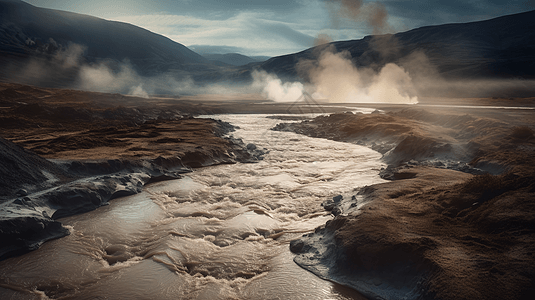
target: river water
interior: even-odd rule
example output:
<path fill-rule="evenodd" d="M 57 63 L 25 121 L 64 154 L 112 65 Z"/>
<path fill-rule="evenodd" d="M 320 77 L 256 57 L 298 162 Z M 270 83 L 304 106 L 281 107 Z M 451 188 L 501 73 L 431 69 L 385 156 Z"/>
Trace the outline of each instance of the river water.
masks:
<path fill-rule="evenodd" d="M 320 206 L 323 201 L 340 194 L 350 197 L 358 187 L 383 182 L 377 174 L 382 166 L 380 154 L 362 146 L 268 130 L 282 121 L 259 115 L 221 115 L 215 117 L 240 127 L 233 135 L 270 151 L 262 161 L 254 164 L 223 165 L 198 169 L 181 179 L 148 185 L 141 194 L 113 200 L 110 205 L 85 214 L 65 218 L 60 221 L 71 229 L 71 235 L 45 243 L 41 248 L 25 255 L 0 262 L 0 299 L 365 299 L 355 291 L 321 279 L 302 269 L 292 261 L 293 255 L 289 250 L 289 241 L 310 232 L 333 217 Z"/>

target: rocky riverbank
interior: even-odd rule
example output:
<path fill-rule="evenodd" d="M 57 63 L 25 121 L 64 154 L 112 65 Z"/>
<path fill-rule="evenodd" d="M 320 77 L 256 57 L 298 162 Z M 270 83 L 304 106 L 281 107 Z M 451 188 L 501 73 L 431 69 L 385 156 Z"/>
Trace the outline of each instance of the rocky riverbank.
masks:
<path fill-rule="evenodd" d="M 107 204 L 112 199 L 140 192 L 144 185 L 151 182 L 179 178 L 193 168 L 240 162 L 255 162 L 262 158 L 263 151 L 228 135 L 235 129 L 232 125 L 217 120 L 192 118 L 189 113 L 180 111 L 181 106 L 177 105 L 172 109 L 144 106 L 142 99 L 134 98 L 124 102 L 108 103 L 99 97 L 115 99 L 125 96 L 36 88 L 17 85 L 0 91 L 0 127 L 3 133 L 0 142 L 0 259 L 34 250 L 47 240 L 67 235 L 69 231 L 57 220 L 63 217 L 89 211 Z M 72 97 L 74 95 L 84 96 L 88 99 Z"/>
<path fill-rule="evenodd" d="M 496 113 L 496 119 L 460 112 L 453 114 L 443 114 L 416 109 L 402 109 L 367 115 L 337 114 L 299 123 L 279 125 L 276 130 L 290 130 L 308 135 L 367 145 L 381 152 L 391 167 L 381 173 L 392 182 L 362 188 L 357 194 L 334 198 L 325 202 L 324 207 L 332 211 L 336 218 L 314 232 L 292 242 L 291 250 L 297 254 L 295 262 L 319 276 L 354 288 L 373 299 L 529 299 L 534 292 L 535 282 L 535 179 L 535 140 L 532 121 L 522 122 L 517 118 L 507 118 L 503 111 Z"/>
<path fill-rule="evenodd" d="M 511 126 L 500 120 L 464 114 L 441 115 L 422 109 L 398 109 L 385 113 L 378 110 L 371 114 L 338 113 L 319 117 L 299 123 L 280 123 L 272 130 L 290 131 L 310 136 L 358 144 L 368 147 L 383 154 L 383 159 L 392 167 L 408 164 L 426 165 L 436 167 L 453 169 L 476 174 L 502 172 L 504 167 L 490 161 L 480 153 L 486 149 L 492 150 L 494 141 L 499 141 L 511 133 Z M 523 133 L 520 127 L 516 129 L 518 135 L 529 134 L 529 130 Z M 477 156 L 478 162 L 472 161 Z"/>
<path fill-rule="evenodd" d="M 220 145 L 213 145 L 216 149 L 199 148 L 195 151 L 178 152 L 176 156 L 151 158 L 99 160 L 58 160 L 51 162 L 1 139 L 2 145 L 8 145 L 10 149 L 2 149 L 0 162 L 3 166 L 0 176 L 4 185 L 11 184 L 2 188 L 2 202 L 0 206 L 0 238 L 2 242 L 0 249 L 0 258 L 23 253 L 38 248 L 43 242 L 69 234 L 68 230 L 61 225 L 59 218 L 89 211 L 106 204 L 114 198 L 135 194 L 141 191 L 145 184 L 157 181 L 182 178 L 180 174 L 191 172 L 190 167 L 197 167 L 240 162 L 254 162 L 261 159 L 263 152 L 250 145 L 246 146 L 239 140 L 232 138 L 221 138 Z M 16 149 L 16 153 L 5 150 Z M 42 163 L 42 168 L 38 165 L 35 161 Z"/>

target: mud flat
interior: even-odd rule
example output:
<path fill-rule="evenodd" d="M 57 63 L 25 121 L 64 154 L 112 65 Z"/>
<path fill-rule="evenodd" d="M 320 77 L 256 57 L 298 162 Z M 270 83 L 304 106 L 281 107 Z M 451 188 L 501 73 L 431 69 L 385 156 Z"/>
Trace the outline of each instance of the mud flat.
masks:
<path fill-rule="evenodd" d="M 226 136 L 235 129 L 229 123 L 208 119 L 196 119 L 191 116 L 191 106 L 187 104 L 175 104 L 173 108 L 144 103 L 143 98 L 65 90 L 39 88 L 13 84 L 2 84 L 0 88 L 0 124 L 2 135 L 0 139 L 0 213 L 0 259 L 36 249 L 45 241 L 67 235 L 69 231 L 57 220 L 63 217 L 96 209 L 114 198 L 139 193 L 146 183 L 179 178 L 193 168 L 221 164 L 258 161 L 264 152 L 252 145 L 245 145 L 241 140 Z"/>
<path fill-rule="evenodd" d="M 298 254 L 293 261 L 321 277 L 352 287 L 372 299 L 530 299 L 535 292 L 535 162 L 534 111 L 530 110 L 444 108 L 428 107 L 421 109 L 416 106 L 412 108 L 387 108 L 370 115 L 348 113 L 336 114 L 298 123 L 277 125 L 276 130 L 288 130 L 307 135 L 366 145 L 382 153 L 389 167 L 382 171 L 382 176 L 391 182 L 365 187 L 351 197 L 336 197 L 323 203 L 325 209 L 331 210 L 336 217 L 314 232 L 292 242 L 290 249 Z"/>

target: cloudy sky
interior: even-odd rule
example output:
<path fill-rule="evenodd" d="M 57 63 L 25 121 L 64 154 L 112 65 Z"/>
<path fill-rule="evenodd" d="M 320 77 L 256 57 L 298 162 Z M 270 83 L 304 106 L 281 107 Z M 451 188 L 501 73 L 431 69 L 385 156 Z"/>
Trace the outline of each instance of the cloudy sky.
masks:
<path fill-rule="evenodd" d="M 139 0 L 23 0 L 36 6 L 63 10 L 92 15 L 106 19 L 127 22 L 166 36 L 177 42 L 181 43 L 200 53 L 224 53 L 235 52 L 250 56 L 257 55 L 276 56 L 300 51 L 313 46 L 316 37 L 326 35 L 335 40 L 359 39 L 367 35 L 377 33 L 394 33 L 428 25 L 482 20 L 503 15 L 521 12 L 535 9 L 535 0 L 390 0 L 376 1 L 354 0 L 273 0 L 269 1 L 225 0 L 163 0 L 159 1 Z M 377 21 L 382 24 L 377 27 Z"/>

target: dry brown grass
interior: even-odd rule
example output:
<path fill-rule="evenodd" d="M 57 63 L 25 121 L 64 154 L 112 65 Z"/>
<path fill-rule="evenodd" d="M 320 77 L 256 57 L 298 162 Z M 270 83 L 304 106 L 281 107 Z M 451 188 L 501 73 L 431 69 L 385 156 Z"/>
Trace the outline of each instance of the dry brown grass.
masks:
<path fill-rule="evenodd" d="M 525 140 L 528 139 L 533 138 L 534 134 L 534 132 L 530 127 L 526 126 L 515 126 L 511 135 L 513 138 Z"/>

